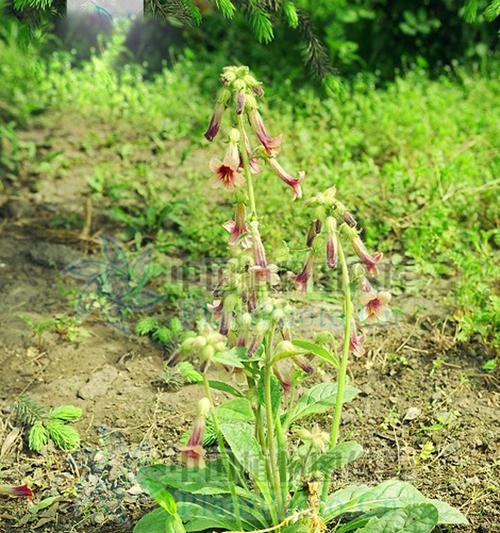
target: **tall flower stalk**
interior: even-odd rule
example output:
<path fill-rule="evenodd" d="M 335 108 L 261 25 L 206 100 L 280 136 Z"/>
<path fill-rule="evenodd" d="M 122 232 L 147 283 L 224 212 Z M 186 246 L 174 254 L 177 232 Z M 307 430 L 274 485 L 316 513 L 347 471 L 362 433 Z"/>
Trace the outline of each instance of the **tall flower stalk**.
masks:
<path fill-rule="evenodd" d="M 232 255 L 224 269 L 211 310 L 214 318 L 199 323 L 197 331 L 188 332 L 175 357 L 176 362 L 186 358 L 200 362 L 201 375 L 193 369 L 191 378 L 204 386 L 205 398 L 199 405 L 198 415 L 180 455 L 187 469 L 148 467 L 141 470 L 138 481 L 162 506 L 167 531 L 178 533 L 203 529 L 232 532 L 324 533 L 327 525 L 345 513 L 367 513 L 343 525 L 343 531 L 352 531 L 383 515 L 386 510 L 376 504 L 384 501 L 389 489 L 385 483 L 373 488 L 359 487 L 353 493 L 352 500 L 329 494 L 332 471 L 356 459 L 363 452 L 358 443 L 341 441 L 340 428 L 344 403 L 353 399 L 359 391 L 347 383 L 347 369 L 350 355 L 362 356 L 365 336 L 359 325 L 365 321 L 381 322 L 391 317 L 387 309 L 389 292 L 375 290 L 367 277 L 375 275 L 383 255 L 368 250 L 364 244 L 355 218 L 338 198 L 334 187 L 307 200 L 313 215 L 305 241 L 307 249 L 301 272 L 292 276 L 297 290 L 305 299 L 314 284 L 314 270 L 323 264 L 331 274 L 340 270 L 344 306 L 342 342 L 336 343 L 334 331 L 318 332 L 315 341 L 296 338 L 290 326 L 291 307 L 277 291 L 283 285 L 278 266 L 271 262 L 261 235 L 254 184 L 255 173 L 266 169 L 291 188 L 293 200 L 302 199 L 303 172 L 296 178 L 285 170 L 277 160 L 282 144 L 282 135 L 272 136 L 261 113 L 259 101 L 264 94 L 260 84 L 245 67 L 226 67 L 221 76 L 222 85 L 206 137 L 210 142 L 220 133 L 223 118 L 228 127 L 226 152 L 222 160 L 213 159 L 210 165 L 218 180 L 235 198 L 235 218 L 225 223 Z M 405 485 L 390 488 L 405 494 L 405 502 L 391 501 L 388 510 L 420 502 L 419 514 L 436 515 L 436 508 L 414 489 Z M 222 477 L 217 464 L 206 461 L 204 433 L 209 410 L 223 472 Z M 336 369 L 336 383 L 323 382 L 302 390 L 320 362 Z M 315 426 L 309 430 L 304 425 L 305 417 L 324 413 L 333 415 L 330 431 L 326 432 Z M 236 378 L 228 384 L 210 380 L 209 370 L 218 364 Z M 215 388 L 233 397 L 217 406 L 212 393 Z M 148 515 L 136 525 L 135 533 L 150 533 Z M 360 262 L 351 270 L 346 251 L 349 246 Z M 166 506 L 165 499 L 171 491 L 172 501 Z M 459 512 L 454 523 L 463 523 Z M 234 387 L 243 378 L 245 385 Z"/>

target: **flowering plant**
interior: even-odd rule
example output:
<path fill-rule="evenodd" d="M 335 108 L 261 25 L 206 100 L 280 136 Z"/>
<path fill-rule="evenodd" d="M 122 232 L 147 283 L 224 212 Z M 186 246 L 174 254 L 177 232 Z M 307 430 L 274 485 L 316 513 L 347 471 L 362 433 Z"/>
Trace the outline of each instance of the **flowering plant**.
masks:
<path fill-rule="evenodd" d="M 356 221 L 332 188 L 307 200 L 314 215 L 306 240 L 307 254 L 302 271 L 292 277 L 298 291 L 307 292 L 313 281 L 314 266 L 322 259 L 331 271 L 339 267 L 343 293 L 343 339 L 338 353 L 332 332 L 319 334 L 313 341 L 295 338 L 290 325 L 291 308 L 275 289 L 280 284 L 279 267 L 269 262 L 261 237 L 253 183 L 254 175 L 266 166 L 291 188 L 294 200 L 302 197 L 303 173 L 297 178 L 285 171 L 277 159 L 283 138 L 270 135 L 258 108 L 264 90 L 246 67 L 226 67 L 221 76 L 222 86 L 206 136 L 211 141 L 220 131 L 223 118 L 228 115 L 230 126 L 224 158 L 209 162 L 217 183 L 235 194 L 235 216 L 225 224 L 233 254 L 226 267 L 216 300 L 210 306 L 215 319 L 204 323 L 182 343 L 175 358 L 197 357 L 201 371 L 193 378 L 205 387 L 191 434 L 179 453 L 182 466 L 153 465 L 140 470 L 138 478 L 141 485 L 161 506 L 139 520 L 135 533 L 201 531 L 321 533 L 335 520 L 337 532 L 429 532 L 438 524 L 466 524 L 463 515 L 441 501 L 429 500 L 410 484 L 391 479 L 376 486 L 350 485 L 330 494 L 331 473 L 361 456 L 362 447 L 354 442 L 341 442 L 339 433 L 343 403 L 353 400 L 359 391 L 346 382 L 349 354 L 362 355 L 364 338 L 358 323 L 390 319 L 389 292 L 374 290 L 368 278 L 375 276 L 382 254 L 369 252 L 361 240 Z M 304 379 L 315 371 L 316 360 L 331 366 L 337 373 L 337 382 L 322 382 L 303 391 Z M 334 415 L 329 433 L 304 421 L 312 415 L 330 412 Z M 209 370 L 218 364 L 226 368 L 242 385 L 209 379 Z M 204 445 L 211 439 L 217 442 L 219 459 L 208 462 Z M 345 246 L 349 245 L 361 261 L 350 270 L 346 257 Z M 230 400 L 216 406 L 212 392 L 215 388 L 232 396 Z M 252 146 L 245 117 L 260 144 Z"/>

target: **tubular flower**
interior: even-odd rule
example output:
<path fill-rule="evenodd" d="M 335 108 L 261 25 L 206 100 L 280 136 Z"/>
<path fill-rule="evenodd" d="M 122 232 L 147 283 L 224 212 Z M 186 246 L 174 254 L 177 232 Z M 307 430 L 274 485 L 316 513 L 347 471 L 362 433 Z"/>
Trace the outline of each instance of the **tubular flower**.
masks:
<path fill-rule="evenodd" d="M 291 391 L 292 385 L 292 368 L 286 365 L 285 361 L 278 361 L 273 367 L 273 371 L 275 375 L 278 379 L 282 387 L 284 392 L 287 393 Z"/>
<path fill-rule="evenodd" d="M 232 293 L 224 298 L 219 331 L 221 335 L 227 336 L 231 327 L 232 314 L 236 304 L 236 298 Z"/>
<path fill-rule="evenodd" d="M 364 333 L 358 333 L 355 322 L 352 320 L 351 329 L 351 334 L 349 346 L 350 346 L 350 351 L 354 356 L 361 357 L 364 353 L 364 347 L 365 337 Z"/>
<path fill-rule="evenodd" d="M 272 156 L 268 161 L 271 168 L 276 175 L 283 181 L 293 189 L 294 193 L 293 199 L 302 198 L 301 180 L 302 182 L 306 174 L 302 171 L 299 172 L 299 178 L 295 178 L 286 172 L 276 159 L 275 160 Z"/>
<path fill-rule="evenodd" d="M 351 243 L 355 252 L 364 264 L 370 274 L 375 275 L 377 272 L 377 264 L 381 261 L 383 254 L 379 252 L 369 253 L 366 247 L 357 233 L 355 233 L 351 239 Z"/>
<path fill-rule="evenodd" d="M 190 437 L 185 447 L 181 448 L 180 455 L 180 460 L 190 468 L 205 468 L 205 455 L 206 453 L 203 447 L 203 438 L 206 426 L 206 422 L 210 409 L 210 401 L 206 398 L 204 398 L 198 402 L 198 415 L 194 423 Z"/>
<path fill-rule="evenodd" d="M 277 155 L 282 142 L 282 136 L 274 137 L 274 138 L 269 135 L 262 118 L 258 110 L 254 108 L 248 111 L 248 119 L 259 140 L 264 147 L 267 153 L 271 156 Z"/>
<path fill-rule="evenodd" d="M 269 264 L 265 266 L 255 265 L 250 267 L 249 271 L 254 274 L 255 278 L 260 281 L 266 281 L 272 286 L 279 284 L 280 280 L 278 273 L 278 266 L 273 264 Z"/>
<path fill-rule="evenodd" d="M 391 294 L 386 291 L 377 292 L 370 286 L 371 290 L 361 291 L 360 300 L 361 304 L 364 306 L 360 313 L 360 320 L 368 322 L 383 321 L 389 320 L 392 314 L 390 310 L 387 306 L 391 299 Z"/>
<path fill-rule="evenodd" d="M 15 498 L 22 497 L 26 497 L 32 500 L 33 493 L 30 487 L 26 484 L 18 486 L 10 485 L 0 485 L 0 496 L 6 496 Z"/>
<path fill-rule="evenodd" d="M 229 220 L 225 222 L 223 226 L 225 230 L 229 233 L 229 243 L 232 247 L 237 243 L 238 239 L 243 235 L 247 233 L 248 227 L 246 223 L 246 211 L 244 203 L 239 203 L 236 208 L 235 212 L 235 216 L 234 220 Z"/>
<path fill-rule="evenodd" d="M 231 96 L 231 92 L 228 88 L 223 88 L 219 93 L 216 102 L 212 116 L 207 130 L 204 135 L 207 140 L 212 141 L 215 137 L 219 131 L 222 122 L 222 118 L 228 101 Z"/>
<path fill-rule="evenodd" d="M 301 273 L 296 275 L 292 278 L 296 284 L 299 291 L 302 292 L 306 292 L 308 284 L 313 272 L 314 262 L 314 255 L 311 250 L 309 254 L 305 264 Z"/>
<path fill-rule="evenodd" d="M 223 161 L 215 158 L 210 161 L 210 168 L 216 177 L 216 184 L 221 185 L 230 191 L 237 187 L 243 183 L 243 178 L 239 171 L 240 163 L 240 157 L 238 147 L 238 140 L 237 130 L 234 130 L 231 135 L 230 141 L 225 155 Z"/>
<path fill-rule="evenodd" d="M 244 112 L 245 104 L 246 97 L 244 91 L 240 91 L 237 93 L 236 100 L 236 112 L 239 116 L 240 115 Z"/>
<path fill-rule="evenodd" d="M 327 265 L 331 268 L 336 268 L 338 259 L 337 254 L 337 233 L 336 231 L 337 225 L 336 221 L 334 217 L 328 217 L 326 221 L 327 230 L 326 249 L 326 255 Z"/>

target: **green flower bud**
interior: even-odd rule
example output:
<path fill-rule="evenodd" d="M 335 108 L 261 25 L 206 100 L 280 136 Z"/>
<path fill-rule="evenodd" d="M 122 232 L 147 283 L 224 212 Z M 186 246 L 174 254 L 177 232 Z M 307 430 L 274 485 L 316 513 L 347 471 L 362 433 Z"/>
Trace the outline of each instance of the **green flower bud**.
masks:
<path fill-rule="evenodd" d="M 211 404 L 208 398 L 205 397 L 198 401 L 197 410 L 198 416 L 202 417 L 207 418 L 210 412 L 211 406 Z"/>

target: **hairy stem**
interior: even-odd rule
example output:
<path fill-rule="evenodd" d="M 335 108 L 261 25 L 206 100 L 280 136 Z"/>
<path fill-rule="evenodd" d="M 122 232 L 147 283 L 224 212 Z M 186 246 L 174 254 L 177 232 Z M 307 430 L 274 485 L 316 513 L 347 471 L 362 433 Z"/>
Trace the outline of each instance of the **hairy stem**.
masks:
<path fill-rule="evenodd" d="M 239 528 L 242 527 L 241 517 L 239 503 L 236 492 L 234 477 L 225 445 L 218 418 L 215 412 L 215 404 L 214 404 L 208 379 L 206 372 L 203 375 L 205 393 L 210 402 L 212 409 L 211 414 L 216 434 L 218 445 L 221 455 L 222 462 L 228 478 L 234 512 Z"/>
<path fill-rule="evenodd" d="M 350 348 L 352 309 L 349 272 L 342 244 L 338 238 L 338 256 L 342 271 L 342 283 L 344 295 L 344 334 L 342 356 L 337 377 L 337 393 L 329 444 L 331 448 L 335 447 L 338 442 L 343 403 L 347 369 Z M 322 497 L 323 502 L 327 500 L 330 481 L 330 477 L 326 476 L 323 482 Z"/>
<path fill-rule="evenodd" d="M 248 156 L 244 140 L 246 136 L 246 132 L 244 123 L 243 114 L 239 114 L 237 119 L 238 121 L 238 127 L 240 134 L 240 142 L 242 147 L 240 151 L 242 159 L 245 177 L 247 185 L 248 195 L 250 207 L 250 220 L 257 220 L 257 215 L 252 175 L 250 169 Z"/>

